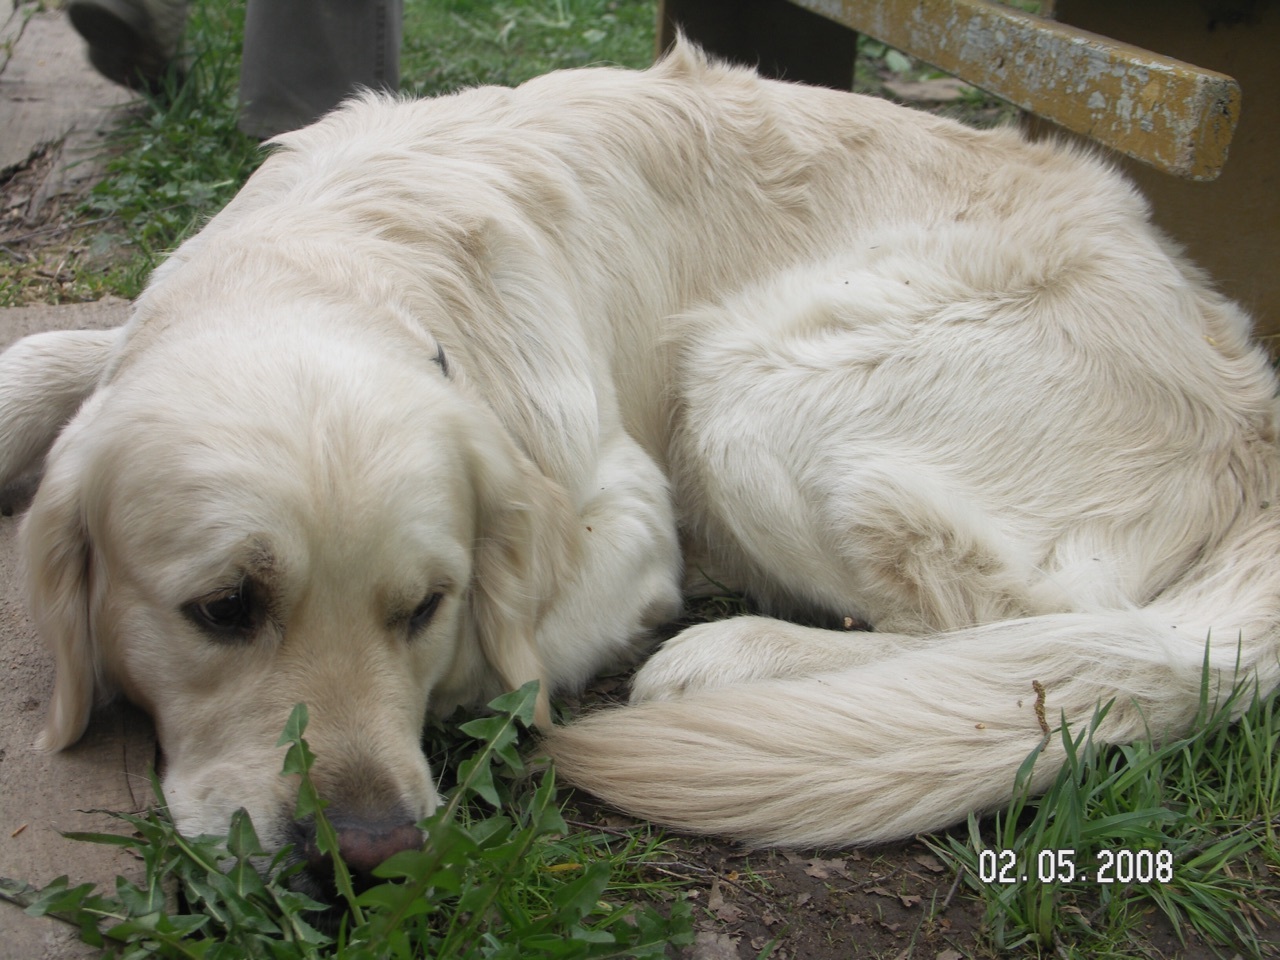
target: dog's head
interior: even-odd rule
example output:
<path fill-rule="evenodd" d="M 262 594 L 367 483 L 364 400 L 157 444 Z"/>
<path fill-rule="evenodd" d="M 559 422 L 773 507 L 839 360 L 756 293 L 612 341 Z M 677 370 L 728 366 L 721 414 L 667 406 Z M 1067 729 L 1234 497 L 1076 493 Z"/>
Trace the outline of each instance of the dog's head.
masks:
<path fill-rule="evenodd" d="M 245 807 L 269 845 L 300 839 L 292 817 L 297 783 L 280 775 L 279 735 L 294 703 L 308 704 L 315 780 L 343 837 L 343 851 L 359 870 L 418 840 L 413 824 L 436 807 L 436 791 L 419 743 L 426 711 L 500 693 L 541 675 L 532 633 L 561 549 L 559 494 L 514 444 L 489 409 L 460 384 L 429 335 L 389 321 L 380 337 L 362 338 L 320 301 L 294 306 L 290 322 L 254 325 L 252 304 L 234 324 L 183 319 L 181 336 L 154 322 L 91 351 L 102 381 L 51 446 L 39 488 L 22 528 L 35 622 L 56 656 L 57 679 L 42 744 L 58 750 L 81 737 L 95 700 L 121 691 L 154 716 L 164 757 L 163 789 L 178 826 L 186 833 L 221 831 L 236 808 Z M 0 360 L 17 370 L 66 353 L 67 340 Z M 17 424 L 11 387 L 0 387 L 0 418 Z M 5 383 L 41 381 L 36 374 Z"/>

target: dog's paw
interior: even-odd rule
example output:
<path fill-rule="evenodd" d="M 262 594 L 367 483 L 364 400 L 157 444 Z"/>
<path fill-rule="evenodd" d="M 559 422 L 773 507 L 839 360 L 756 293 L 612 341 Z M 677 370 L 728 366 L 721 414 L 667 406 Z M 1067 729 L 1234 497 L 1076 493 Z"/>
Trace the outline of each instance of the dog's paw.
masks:
<path fill-rule="evenodd" d="M 691 627 L 664 644 L 637 673 L 632 684 L 631 703 L 655 700 L 675 700 L 705 689 L 788 675 L 786 650 L 790 645 L 784 634 L 787 625 L 765 618 L 748 616 Z"/>

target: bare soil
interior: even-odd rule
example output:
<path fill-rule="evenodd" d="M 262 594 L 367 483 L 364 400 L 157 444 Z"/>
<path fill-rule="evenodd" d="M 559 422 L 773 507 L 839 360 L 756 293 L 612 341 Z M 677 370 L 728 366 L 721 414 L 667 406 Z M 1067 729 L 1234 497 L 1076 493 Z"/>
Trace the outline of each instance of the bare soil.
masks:
<path fill-rule="evenodd" d="M 106 272 L 127 261 L 132 254 L 107 222 L 84 219 L 80 208 L 93 183 L 89 179 L 67 176 L 62 144 L 54 143 L 40 148 L 25 163 L 0 173 L 0 307 L 28 305 L 37 303 L 60 304 L 100 299 L 104 294 L 101 278 Z"/>
<path fill-rule="evenodd" d="M 919 840 L 859 850 L 823 851 L 747 850 L 709 839 L 674 838 L 668 849 L 676 861 L 667 871 L 690 878 L 692 898 L 698 906 L 698 941 L 682 955 L 691 960 L 733 960 L 762 957 L 778 960 L 848 960 L 854 958 L 953 960 L 1007 956 L 993 950 L 986 935 L 983 905 L 958 882 L 958 878 Z M 1128 956 L 1204 960 L 1221 956 L 1189 935 L 1186 946 L 1181 945 L 1167 921 L 1152 907 Z M 1026 947 L 1017 956 L 1038 956 L 1036 947 Z"/>

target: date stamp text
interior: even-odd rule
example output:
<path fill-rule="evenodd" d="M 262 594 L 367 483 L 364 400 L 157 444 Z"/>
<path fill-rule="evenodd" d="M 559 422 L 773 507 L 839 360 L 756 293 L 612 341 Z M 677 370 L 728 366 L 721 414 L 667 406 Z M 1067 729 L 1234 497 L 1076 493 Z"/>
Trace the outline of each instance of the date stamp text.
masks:
<path fill-rule="evenodd" d="M 1139 850 L 1102 848 L 1096 851 L 1090 864 L 1079 862 L 1075 851 L 1070 849 L 1044 850 L 1031 854 L 1008 850 L 983 849 L 978 855 L 978 876 L 981 882 L 991 884 L 1016 884 L 1034 880 L 1044 883 L 1148 884 L 1172 882 L 1174 866 L 1172 851 L 1144 849 Z"/>

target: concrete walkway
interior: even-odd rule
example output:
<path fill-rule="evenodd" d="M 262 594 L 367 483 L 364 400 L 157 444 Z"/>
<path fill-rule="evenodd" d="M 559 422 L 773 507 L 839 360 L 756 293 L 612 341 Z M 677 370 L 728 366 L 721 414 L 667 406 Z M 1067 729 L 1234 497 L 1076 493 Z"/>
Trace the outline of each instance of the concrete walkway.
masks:
<path fill-rule="evenodd" d="M 74 882 L 93 882 L 112 891 L 117 874 L 141 878 L 140 863 L 115 848 L 64 839 L 60 831 L 128 832 L 126 825 L 102 814 L 86 812 L 97 809 L 138 811 L 151 800 L 147 772 L 156 757 L 151 723 L 132 709 L 118 706 L 98 712 L 85 739 L 70 750 L 52 755 L 36 750 L 33 743 L 41 730 L 53 683 L 53 659 L 36 637 L 25 604 L 16 538 L 25 496 L 10 490 L 5 507 L 16 506 L 15 516 L 0 517 L 0 875 L 39 886 L 65 874 Z M 48 960 L 96 956 L 96 952 L 80 944 L 72 927 L 58 921 L 28 917 L 16 906 L 0 901 L 0 960 Z M 0 349 L 24 334 L 43 330 L 117 326 L 127 317 L 128 303 L 118 300 L 71 306 L 0 309 Z"/>
<path fill-rule="evenodd" d="M 93 809 L 140 810 L 150 799 L 147 771 L 154 762 L 155 746 L 149 721 L 130 709 L 116 706 L 99 712 L 83 742 L 68 751 L 50 756 L 34 749 L 53 687 L 53 659 L 36 638 L 27 612 L 15 539 L 21 515 L 0 517 L 0 876 L 40 886 L 65 873 L 74 882 L 93 882 L 112 890 L 117 875 L 141 878 L 140 863 L 112 847 L 65 840 L 60 831 L 125 832 L 125 825 Z M 116 111 L 132 100 L 132 95 L 102 79 L 88 66 L 83 44 L 61 11 L 18 0 L 0 0 L 0 175 L 21 166 L 38 153 L 56 154 L 26 212 L 34 219 L 41 203 L 95 175 L 93 160 Z M 98 952 L 84 945 L 70 926 L 50 919 L 28 917 L 17 906 L 0 901 L 0 960 L 55 960 L 96 956 Z M 23 335 L 42 330 L 116 326 L 126 319 L 129 304 L 119 300 L 90 304 L 0 310 L 0 350 Z M 21 489 L 0 493 L 1 505 L 24 507 Z"/>
<path fill-rule="evenodd" d="M 60 9 L 41 10 L 42 4 L 21 0 L 0 0 L 0 175 L 19 166 L 39 152 L 50 147 L 59 153 L 59 161 L 42 189 L 45 196 L 93 176 L 95 168 L 91 158 L 101 150 L 103 134 L 120 108 L 134 100 L 134 95 L 99 76 L 88 63 L 83 42 Z"/>

